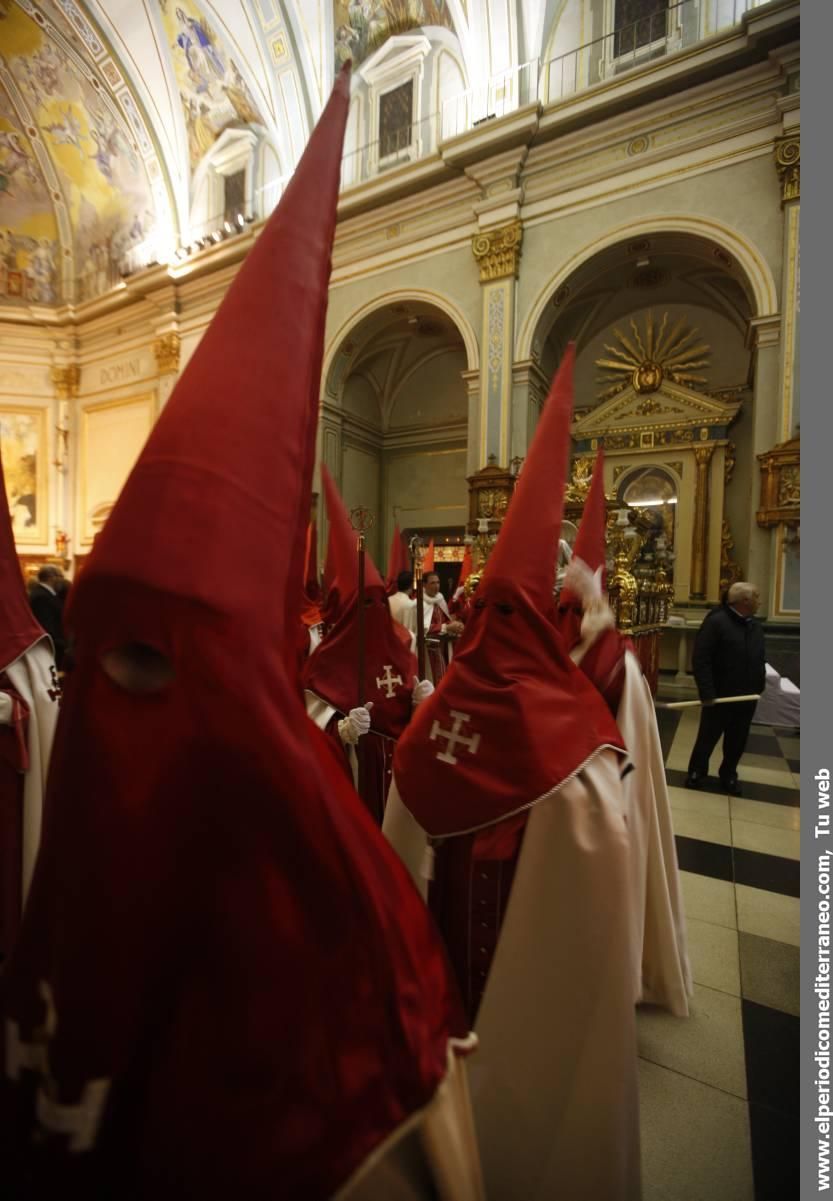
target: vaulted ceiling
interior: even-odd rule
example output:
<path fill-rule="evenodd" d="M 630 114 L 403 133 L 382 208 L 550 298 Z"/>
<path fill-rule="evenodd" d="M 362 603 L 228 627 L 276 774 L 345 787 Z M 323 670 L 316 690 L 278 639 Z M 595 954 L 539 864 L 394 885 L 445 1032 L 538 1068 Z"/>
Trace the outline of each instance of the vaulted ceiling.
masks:
<path fill-rule="evenodd" d="M 281 175 L 291 174 L 330 90 L 336 66 L 347 56 L 360 63 L 393 34 L 412 28 L 437 26 L 460 36 L 462 56 L 472 37 L 466 0 L 75 0 L 0 0 L 0 304 L 52 304 L 83 301 L 115 283 L 126 255 L 138 262 L 152 240 L 155 258 L 187 240 L 195 170 L 208 149 L 229 127 L 256 126 L 268 138 Z"/>

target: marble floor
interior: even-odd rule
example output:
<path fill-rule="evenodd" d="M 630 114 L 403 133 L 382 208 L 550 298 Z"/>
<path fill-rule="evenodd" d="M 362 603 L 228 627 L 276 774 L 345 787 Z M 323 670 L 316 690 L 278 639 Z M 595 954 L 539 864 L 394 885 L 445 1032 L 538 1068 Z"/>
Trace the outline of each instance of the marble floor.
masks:
<path fill-rule="evenodd" d="M 640 1007 L 638 1015 L 642 1125 L 644 1201 L 785 1201 L 798 1195 L 799 825 L 799 734 L 754 725 L 739 771 L 744 797 L 732 799 L 720 791 L 687 791 L 683 786 L 700 710 L 658 711 L 685 901 L 695 992 L 688 1021 L 677 1019 L 660 1010 Z M 660 699 L 678 699 L 660 687 Z M 710 763 L 716 777 L 719 750 Z"/>

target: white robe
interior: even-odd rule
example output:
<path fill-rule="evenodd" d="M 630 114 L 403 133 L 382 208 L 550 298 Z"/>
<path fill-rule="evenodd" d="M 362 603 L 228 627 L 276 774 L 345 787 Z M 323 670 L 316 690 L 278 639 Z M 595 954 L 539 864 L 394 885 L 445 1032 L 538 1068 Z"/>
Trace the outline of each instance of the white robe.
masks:
<path fill-rule="evenodd" d="M 678 1017 L 689 1016 L 688 998 L 692 995 L 692 979 L 688 958 L 684 912 L 671 813 L 661 746 L 651 692 L 634 653 L 625 652 L 625 683 L 616 718 L 633 767 L 623 782 L 631 850 L 630 918 L 632 928 L 634 1000 L 663 1006 Z"/>
<path fill-rule="evenodd" d="M 480 1049 L 468 1068 L 487 1197 L 500 1201 L 639 1201 L 640 1175 L 635 1012 L 631 987 L 633 957 L 629 906 L 621 902 L 628 892 L 630 854 L 618 757 L 605 749 L 563 786 L 538 801 L 530 812 L 508 905 L 477 1020 Z M 394 780 L 382 828 L 425 893 L 420 871 L 425 859 L 425 834 L 403 805 Z"/>
<path fill-rule="evenodd" d="M 394 620 L 405 626 L 406 628 L 411 629 L 411 624 L 409 615 L 412 610 L 415 612 L 416 606 L 416 601 L 410 598 L 406 592 L 397 592 L 389 598 L 389 606 L 391 614 Z"/>
<path fill-rule="evenodd" d="M 24 779 L 22 845 L 22 908 L 25 903 L 31 882 L 40 841 L 44 798 L 50 757 L 59 708 L 58 701 L 48 694 L 55 691 L 54 662 L 51 640 L 45 635 L 25 651 L 16 661 L 4 669 L 12 685 L 26 703 L 30 713 L 27 731 L 27 744 L 29 767 Z"/>

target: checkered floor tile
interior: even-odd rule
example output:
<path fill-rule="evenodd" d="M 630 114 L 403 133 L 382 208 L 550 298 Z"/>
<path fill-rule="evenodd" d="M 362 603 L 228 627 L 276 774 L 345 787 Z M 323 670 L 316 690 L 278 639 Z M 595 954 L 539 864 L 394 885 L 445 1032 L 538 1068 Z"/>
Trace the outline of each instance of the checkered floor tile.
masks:
<path fill-rule="evenodd" d="M 798 1194 L 798 1162 L 799 780 L 800 732 L 754 725 L 739 770 L 743 797 L 728 797 L 714 776 L 703 791 L 685 789 L 686 768 L 700 719 L 698 710 L 669 711 L 658 708 L 657 715 L 674 820 L 695 989 L 690 1019 L 680 1020 L 645 1006 L 639 1012 L 644 1201 L 698 1201 L 718 1196 L 723 1201 L 779 1201 Z M 684 699 L 661 685 L 658 700 Z M 710 763 L 714 774 L 719 762 L 719 749 Z"/>

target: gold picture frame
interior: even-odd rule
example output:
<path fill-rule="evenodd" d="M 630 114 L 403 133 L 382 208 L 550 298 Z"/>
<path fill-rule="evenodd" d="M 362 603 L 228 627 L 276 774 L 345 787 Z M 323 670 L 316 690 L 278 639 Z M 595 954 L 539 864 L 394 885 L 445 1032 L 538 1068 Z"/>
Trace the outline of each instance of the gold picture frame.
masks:
<path fill-rule="evenodd" d="M 1 404 L 0 409 L 0 450 L 2 454 L 7 496 L 16 546 L 21 547 L 47 544 L 49 518 L 47 408 Z"/>

